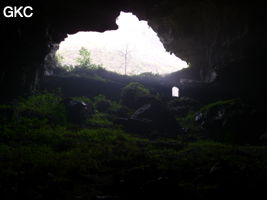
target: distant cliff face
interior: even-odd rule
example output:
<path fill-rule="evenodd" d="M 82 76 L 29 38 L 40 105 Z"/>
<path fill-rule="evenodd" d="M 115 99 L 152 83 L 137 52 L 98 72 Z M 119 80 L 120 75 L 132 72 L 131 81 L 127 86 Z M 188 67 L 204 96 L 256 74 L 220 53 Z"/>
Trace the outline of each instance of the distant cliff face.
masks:
<path fill-rule="evenodd" d="M 149 27 L 147 22 L 143 20 L 139 20 L 136 16 L 131 13 L 121 12 L 119 16 L 116 20 L 118 26 L 117 30 L 106 31 L 102 33 L 98 32 L 80 32 L 74 35 L 70 35 L 61 43 L 57 53 L 62 59 L 62 64 L 71 65 L 75 65 L 77 64 L 76 60 L 79 55 L 79 50 L 84 46 L 90 53 L 91 62 L 95 64 L 100 64 L 108 70 L 123 74 L 129 75 L 150 72 L 157 74 L 166 74 L 180 70 L 188 66 L 186 62 L 178 58 L 173 54 L 171 54 L 164 49 L 164 47 L 156 33 Z"/>
<path fill-rule="evenodd" d="M 144 44 L 143 40 L 137 41 L 130 41 L 126 43 L 116 40 L 112 37 L 107 36 L 106 38 L 100 33 L 98 33 L 100 37 L 99 39 L 92 37 L 90 33 L 87 33 L 84 39 L 79 38 L 79 34 L 75 35 L 65 42 L 61 43 L 60 47 L 57 52 L 56 55 L 61 57 L 61 65 L 77 65 L 77 59 L 80 55 L 79 54 L 79 50 L 84 46 L 90 53 L 91 63 L 95 64 L 100 65 L 104 68 L 110 71 L 116 72 L 120 74 L 125 74 L 125 66 L 126 68 L 126 75 L 132 75 L 139 74 L 147 72 L 151 72 L 155 74 L 166 74 L 174 72 L 186 67 L 187 67 L 187 63 L 172 55 L 165 51 L 165 50 L 161 43 L 161 49 L 157 51 L 151 51 L 151 45 L 153 48 L 153 43 Z M 77 43 L 81 40 L 82 44 Z M 121 43 L 118 45 L 112 43 Z"/>
<path fill-rule="evenodd" d="M 126 74 L 129 75 L 134 75 L 143 73 L 147 72 L 151 72 L 155 74 L 165 74 L 180 70 L 179 65 L 168 65 L 168 63 L 158 63 L 152 59 L 150 61 L 138 56 L 134 52 L 128 53 L 128 57 L 125 61 L 125 52 L 117 50 L 113 50 L 101 49 L 96 46 L 93 48 L 86 48 L 90 51 L 91 59 L 91 63 L 99 65 L 108 70 L 121 74 L 125 74 L 125 64 L 127 69 Z M 74 50 L 66 49 L 61 49 L 57 52 L 64 57 L 63 65 L 77 65 L 76 59 L 79 57 L 79 49 Z"/>
<path fill-rule="evenodd" d="M 82 3 L 75 1 L 47 1 L 38 2 L 34 1 L 24 1 L 25 5 L 31 5 L 35 10 L 32 18 L 17 19 L 4 18 L 1 14 L 1 46 L 3 50 L 1 56 L 1 66 L 0 83 L 3 96 L 15 96 L 35 88 L 44 71 L 43 64 L 44 59 L 55 43 L 60 43 L 67 35 L 82 31 L 103 31 L 116 29 L 115 19 L 121 11 L 131 11 L 141 19 L 147 20 L 149 24 L 157 33 L 161 39 L 166 49 L 174 53 L 179 57 L 190 63 L 194 74 L 199 74 L 199 80 L 205 80 L 215 70 L 222 85 L 233 85 L 237 92 L 250 86 L 250 91 L 260 91 L 266 89 L 264 80 L 265 68 L 265 55 L 267 44 L 265 37 L 267 30 L 267 18 L 264 5 L 258 0 L 249 3 L 245 1 L 205 0 L 183 0 L 171 1 L 167 0 L 157 1 L 119 0 L 102 2 L 93 0 Z M 9 1 L 3 1 L 0 5 L 8 5 Z"/>

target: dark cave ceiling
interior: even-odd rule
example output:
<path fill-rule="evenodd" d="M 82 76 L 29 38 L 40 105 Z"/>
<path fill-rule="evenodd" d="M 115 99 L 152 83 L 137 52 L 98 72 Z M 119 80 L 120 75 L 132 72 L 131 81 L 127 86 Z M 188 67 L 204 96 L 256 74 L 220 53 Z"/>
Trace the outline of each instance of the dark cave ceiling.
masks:
<path fill-rule="evenodd" d="M 44 58 L 51 49 L 54 44 L 64 40 L 67 34 L 71 34 L 81 31 L 98 31 L 113 30 L 117 28 L 115 20 L 121 11 L 132 12 L 143 20 L 147 20 L 149 24 L 158 34 L 166 49 L 174 53 L 191 64 L 191 70 L 198 74 L 198 79 L 203 80 L 213 71 L 217 71 L 223 80 L 228 79 L 232 84 L 236 81 L 241 85 L 248 78 L 255 82 L 260 82 L 255 85 L 261 87 L 263 83 L 258 81 L 264 78 L 265 54 L 267 43 L 265 37 L 266 33 L 267 19 L 264 5 L 259 1 L 249 2 L 245 1 L 209 0 L 182 0 L 172 1 L 168 0 L 156 1 L 127 0 L 107 1 L 92 0 L 82 1 L 48 1 L 39 2 L 33 1 L 23 1 L 23 5 L 31 5 L 34 9 L 34 14 L 32 18 L 5 18 L 1 15 L 1 43 L 4 50 L 2 54 L 1 84 L 5 95 L 10 95 L 26 89 L 34 89 L 43 73 L 43 64 Z M 10 1 L 1 2 L 1 8 L 10 5 Z M 2 84 L 9 85 L 8 89 Z M 253 65 L 253 69 L 248 67 Z"/>

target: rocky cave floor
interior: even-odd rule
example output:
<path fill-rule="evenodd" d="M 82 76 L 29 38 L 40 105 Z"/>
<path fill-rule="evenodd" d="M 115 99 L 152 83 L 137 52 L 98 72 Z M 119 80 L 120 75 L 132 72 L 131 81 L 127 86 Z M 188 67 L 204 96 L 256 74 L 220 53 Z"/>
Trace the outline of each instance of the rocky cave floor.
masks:
<path fill-rule="evenodd" d="M 104 76 L 90 72 L 84 77 L 67 75 L 61 76 L 47 77 L 42 86 L 42 90 L 30 95 L 18 98 L 8 104 L 0 104 L 0 199 L 151 199 L 218 199 L 250 197 L 254 199 L 264 193 L 267 184 L 267 136 L 264 115 L 252 105 L 240 99 L 225 99 L 205 104 L 188 97 L 173 98 L 162 95 L 159 85 L 153 84 L 153 80 L 158 78 L 152 76 L 117 82 Z M 142 80 L 152 80 L 150 84 Z"/>

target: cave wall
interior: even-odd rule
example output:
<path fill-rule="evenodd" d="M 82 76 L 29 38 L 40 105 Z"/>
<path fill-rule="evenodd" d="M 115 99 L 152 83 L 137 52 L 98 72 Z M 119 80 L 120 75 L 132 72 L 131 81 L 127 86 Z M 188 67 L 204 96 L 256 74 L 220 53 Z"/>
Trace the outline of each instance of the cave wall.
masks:
<path fill-rule="evenodd" d="M 267 44 L 265 39 L 267 20 L 263 4 L 256 0 L 252 2 L 243 1 L 213 0 L 179 0 L 175 1 L 167 0 L 157 1 L 123 0 L 98 1 L 94 0 L 80 1 L 48 1 L 39 2 L 33 1 L 14 2 L 6 1 L 1 2 L 1 9 L 8 5 L 31 5 L 34 9 L 34 14 L 32 18 L 4 18 L 1 14 L 1 45 L 2 43 L 0 82 L 3 97 L 12 97 L 24 94 L 37 88 L 39 79 L 44 75 L 44 58 L 56 44 L 64 40 L 67 35 L 82 31 L 98 31 L 113 30 L 117 28 L 115 21 L 120 11 L 130 11 L 137 15 L 140 19 L 147 20 L 149 24 L 158 34 L 166 49 L 190 63 L 192 78 L 205 82 L 211 74 L 217 71 L 220 88 L 226 87 L 225 92 L 247 94 L 245 89 L 249 88 L 253 91 L 266 90 L 264 78 L 265 72 L 265 52 Z M 260 94 L 257 92 L 253 92 L 254 97 Z M 182 77 L 177 73 L 177 80 Z"/>

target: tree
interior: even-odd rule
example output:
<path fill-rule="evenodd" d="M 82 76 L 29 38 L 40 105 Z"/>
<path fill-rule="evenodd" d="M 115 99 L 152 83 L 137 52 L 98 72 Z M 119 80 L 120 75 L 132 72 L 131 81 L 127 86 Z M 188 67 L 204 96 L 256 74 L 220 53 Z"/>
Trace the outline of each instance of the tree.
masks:
<path fill-rule="evenodd" d="M 58 66 L 62 66 L 63 64 L 64 58 L 61 54 L 57 53 L 56 52 L 55 58 L 57 67 Z"/>
<path fill-rule="evenodd" d="M 125 68 L 124 67 L 125 70 L 124 71 L 126 76 L 127 72 L 128 56 L 129 52 L 128 48 L 128 44 L 127 44 L 125 49 L 124 56 L 124 62 L 125 60 L 124 64 Z"/>
<path fill-rule="evenodd" d="M 127 75 L 127 69 L 129 61 L 129 59 L 131 55 L 130 55 L 132 51 L 130 50 L 129 49 L 129 45 L 127 42 L 126 45 L 124 49 L 125 50 L 120 51 L 120 53 L 124 58 L 124 74 Z"/>
<path fill-rule="evenodd" d="M 81 49 L 79 51 L 79 56 L 81 56 L 77 58 L 78 65 L 84 67 L 90 67 L 91 63 L 90 53 L 85 47 L 81 47 Z"/>

